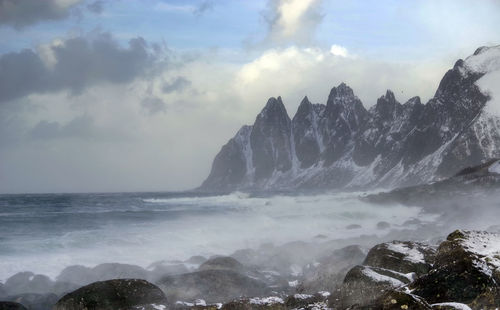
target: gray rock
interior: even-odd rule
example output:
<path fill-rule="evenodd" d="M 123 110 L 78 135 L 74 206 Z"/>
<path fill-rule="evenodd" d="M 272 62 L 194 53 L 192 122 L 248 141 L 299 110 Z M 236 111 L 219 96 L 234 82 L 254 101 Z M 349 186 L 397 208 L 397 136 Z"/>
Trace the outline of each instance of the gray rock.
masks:
<path fill-rule="evenodd" d="M 167 299 L 161 290 L 154 285 L 144 280 L 132 279 L 118 279 L 92 283 L 92 284 L 82 287 L 62 297 L 56 304 L 53 309 L 56 310 L 84 310 L 88 309 L 103 310 L 128 310 L 137 309 L 142 306 L 146 307 L 152 304 L 167 305 Z"/>
<path fill-rule="evenodd" d="M 259 296 L 269 291 L 268 287 L 262 282 L 251 278 L 240 273 L 229 270 L 204 270 L 191 273 L 164 277 L 156 283 L 165 293 L 168 299 L 174 303 L 177 301 L 203 299 L 210 303 L 230 301 L 241 296 Z"/>
<path fill-rule="evenodd" d="M 432 267 L 436 251 L 433 247 L 418 242 L 400 241 L 393 241 L 390 242 L 379 244 L 370 249 L 363 264 L 369 266 L 390 269 L 402 273 L 415 273 L 418 275 L 426 274 Z"/>
<path fill-rule="evenodd" d="M 222 256 L 220 257 L 216 257 L 208 260 L 202 264 L 200 265 L 199 269 L 200 271 L 205 270 L 231 270 L 236 272 L 240 272 L 244 270 L 244 266 L 239 262 L 235 259 L 231 257 L 226 257 Z"/>
<path fill-rule="evenodd" d="M 27 294 L 22 294 L 10 296 L 6 300 L 14 302 L 21 304 L 30 310 L 45 310 L 50 309 L 54 306 L 58 299 L 57 295 L 51 293 L 47 294 L 43 294 L 25 293 Z"/>
<path fill-rule="evenodd" d="M 27 310 L 27 308 L 22 305 L 18 303 L 13 302 L 1 301 L 0 302 L 0 310 Z"/>

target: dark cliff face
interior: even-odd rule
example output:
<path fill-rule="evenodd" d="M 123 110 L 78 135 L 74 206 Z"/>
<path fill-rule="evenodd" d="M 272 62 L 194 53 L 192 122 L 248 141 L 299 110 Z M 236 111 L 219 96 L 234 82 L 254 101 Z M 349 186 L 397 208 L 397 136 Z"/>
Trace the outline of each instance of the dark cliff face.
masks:
<path fill-rule="evenodd" d="M 274 171 L 284 172 L 290 169 L 292 165 L 291 149 L 290 142 L 290 134 L 291 122 L 281 98 L 281 97 L 269 99 L 265 107 L 257 117 L 250 135 L 250 143 L 253 155 L 252 159 L 255 170 L 255 179 L 260 180 L 270 177 Z"/>
<path fill-rule="evenodd" d="M 322 110 L 317 108 L 305 97 L 302 101 L 292 121 L 292 128 L 293 140 L 295 147 L 295 151 L 297 159 L 300 163 L 300 168 L 307 168 L 318 162 L 322 150 L 320 146 L 320 142 L 318 139 L 318 130 L 317 121 L 321 116 Z"/>
<path fill-rule="evenodd" d="M 319 125 L 321 129 L 321 133 L 325 147 L 322 157 L 325 166 L 329 166 L 342 157 L 352 146 L 353 138 L 360 132 L 362 124 L 367 120 L 368 113 L 359 99 L 354 94 L 353 90 L 346 84 L 342 83 L 337 87 L 332 88 L 327 101 L 324 117 L 320 120 Z"/>
<path fill-rule="evenodd" d="M 210 190 L 314 188 L 312 189 L 387 187 L 411 185 L 453 175 L 463 166 L 477 164 L 489 158 L 500 156 L 500 119 L 483 111 L 489 98 L 475 83 L 486 73 L 471 69 L 469 56 L 465 61 L 460 60 L 445 74 L 433 98 L 423 105 L 419 97 L 413 97 L 403 104 L 398 101 L 394 93 L 389 90 L 367 111 L 352 89 L 344 83 L 332 88 L 325 105 L 312 103 L 305 96 L 291 121 L 280 97 L 270 99 L 252 126 L 245 127 L 227 144 L 215 158 L 211 173 L 201 188 Z M 479 55 L 489 49 L 479 49 L 473 57 Z"/>

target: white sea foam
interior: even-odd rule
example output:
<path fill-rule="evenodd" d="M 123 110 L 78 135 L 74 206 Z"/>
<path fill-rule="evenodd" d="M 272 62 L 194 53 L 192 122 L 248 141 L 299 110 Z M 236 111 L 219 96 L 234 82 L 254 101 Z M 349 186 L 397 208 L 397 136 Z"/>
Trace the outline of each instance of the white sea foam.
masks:
<path fill-rule="evenodd" d="M 0 280 L 4 280 L 16 272 L 27 270 L 48 275 L 54 278 L 64 267 L 77 264 L 91 266 L 106 262 L 115 262 L 135 264 L 145 267 L 155 261 L 164 260 L 184 260 L 194 255 L 229 254 L 238 249 L 256 247 L 267 242 L 278 244 L 298 240 L 312 240 L 314 236 L 321 234 L 335 239 L 382 233 L 376 226 L 378 222 L 385 221 L 395 225 L 402 224 L 408 219 L 418 217 L 424 222 L 419 208 L 393 205 L 387 207 L 365 203 L 357 199 L 359 193 L 328 194 L 311 196 L 277 196 L 265 198 L 254 198 L 238 193 L 221 196 L 172 198 L 144 197 L 144 211 L 159 210 L 192 210 L 188 213 L 178 217 L 155 219 L 155 213 L 151 214 L 152 219 L 144 221 L 114 221 L 104 226 L 85 229 L 78 228 L 63 235 L 42 235 L 27 241 L 21 241 L 13 246 L 24 248 L 26 252 L 3 255 L 0 261 Z M 345 228 L 351 224 L 357 224 L 362 227 L 354 230 Z M 215 212 L 200 212 L 209 209 Z"/>

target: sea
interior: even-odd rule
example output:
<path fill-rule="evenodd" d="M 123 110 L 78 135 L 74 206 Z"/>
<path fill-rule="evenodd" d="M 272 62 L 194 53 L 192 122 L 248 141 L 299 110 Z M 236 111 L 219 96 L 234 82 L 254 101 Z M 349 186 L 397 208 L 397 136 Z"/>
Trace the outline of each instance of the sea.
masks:
<path fill-rule="evenodd" d="M 148 193 L 31 194 L 0 195 L 0 281 L 4 282 L 9 277 L 18 272 L 29 271 L 55 278 L 66 266 L 77 265 L 92 267 L 102 263 L 115 262 L 139 265 L 146 268 L 154 262 L 163 261 L 185 260 L 194 255 L 228 255 L 238 249 L 255 248 L 266 243 L 281 244 L 298 240 L 309 241 L 319 235 L 332 239 L 347 238 L 366 235 L 382 235 L 392 228 L 401 227 L 410 220 L 415 218 L 432 220 L 432 215 L 425 215 L 420 208 L 397 205 L 374 205 L 359 199 L 361 193 L 330 193 L 310 195 L 294 195 L 274 194 L 262 196 L 238 192 L 226 194 L 174 193 Z M 391 228 L 384 228 L 381 222 L 388 222 Z"/>

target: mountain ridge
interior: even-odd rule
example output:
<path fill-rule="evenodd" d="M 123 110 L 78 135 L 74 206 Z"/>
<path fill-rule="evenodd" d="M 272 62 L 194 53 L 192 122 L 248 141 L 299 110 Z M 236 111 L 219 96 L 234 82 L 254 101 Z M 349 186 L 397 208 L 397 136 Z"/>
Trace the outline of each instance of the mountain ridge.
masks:
<path fill-rule="evenodd" d="M 479 48 L 473 55 L 463 60 L 459 59 L 441 80 L 434 96 L 424 105 L 417 95 L 404 103 L 399 103 L 390 89 L 380 97 L 375 105 L 367 109 L 349 86 L 343 83 L 331 89 L 326 104 L 312 104 L 306 95 L 291 119 L 281 98 L 270 98 L 262 111 L 258 115 L 253 125 L 246 125 L 223 147 L 214 160 L 210 174 L 199 189 L 204 190 L 358 189 L 414 185 L 453 175 L 462 167 L 476 165 L 489 158 L 500 157 L 500 117 L 486 113 L 484 108 L 490 99 L 489 94 L 482 91 L 475 83 L 492 69 L 498 70 L 500 59 L 500 46 Z"/>

